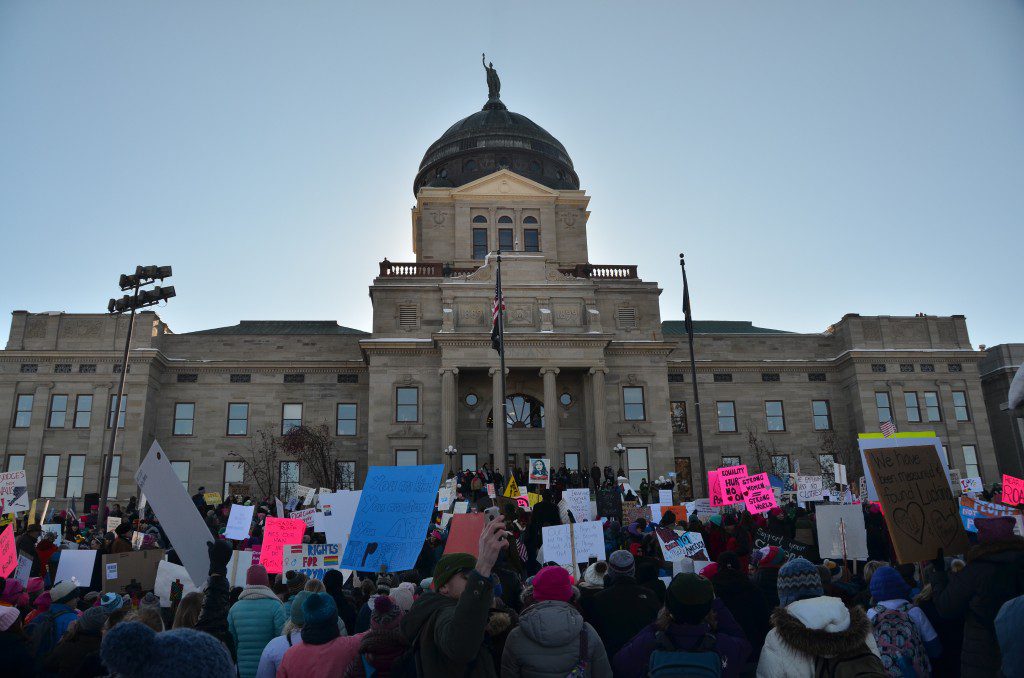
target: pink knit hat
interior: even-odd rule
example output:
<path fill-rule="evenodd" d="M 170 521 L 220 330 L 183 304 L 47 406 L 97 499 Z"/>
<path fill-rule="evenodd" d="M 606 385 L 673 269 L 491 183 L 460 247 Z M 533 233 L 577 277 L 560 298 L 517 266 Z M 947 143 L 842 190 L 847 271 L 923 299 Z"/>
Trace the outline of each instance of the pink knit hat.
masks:
<path fill-rule="evenodd" d="M 568 571 L 559 566 L 549 566 L 541 569 L 533 579 L 533 599 L 538 602 L 552 600 L 567 602 L 573 597 L 572 584 Z"/>
<path fill-rule="evenodd" d="M 256 564 L 249 567 L 246 576 L 246 585 L 254 585 L 269 586 L 269 577 L 265 568 L 261 565 Z"/>

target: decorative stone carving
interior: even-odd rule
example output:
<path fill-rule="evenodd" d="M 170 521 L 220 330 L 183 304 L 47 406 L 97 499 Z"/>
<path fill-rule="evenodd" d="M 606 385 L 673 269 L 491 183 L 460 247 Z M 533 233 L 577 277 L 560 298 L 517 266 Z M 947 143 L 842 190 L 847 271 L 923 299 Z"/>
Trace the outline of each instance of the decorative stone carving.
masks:
<path fill-rule="evenodd" d="M 509 326 L 531 326 L 534 324 L 533 311 L 533 304 L 520 302 L 518 303 L 510 303 L 506 305 L 507 310 L 506 321 Z"/>
<path fill-rule="evenodd" d="M 458 326 L 465 326 L 476 327 L 484 324 L 488 319 L 488 309 L 481 305 L 472 303 L 460 303 L 458 307 Z"/>
<path fill-rule="evenodd" d="M 46 337 L 48 317 L 44 316 L 29 316 L 26 320 L 24 337 L 30 339 L 39 339 Z"/>
<path fill-rule="evenodd" d="M 577 210 L 573 209 L 561 210 L 558 215 L 559 220 L 562 222 L 566 230 L 574 230 L 579 215 Z"/>
<path fill-rule="evenodd" d="M 61 334 L 62 338 L 73 339 L 86 339 L 97 338 L 101 336 L 103 325 L 103 320 L 96 318 L 70 318 L 63 321 L 61 328 Z"/>
<path fill-rule="evenodd" d="M 580 327 L 582 324 L 580 304 L 556 304 L 553 305 L 553 321 L 555 326 L 560 327 Z"/>
<path fill-rule="evenodd" d="M 438 228 L 444 225 L 447 218 L 447 214 L 443 212 L 439 211 L 435 211 L 431 213 L 431 220 L 433 228 Z"/>
<path fill-rule="evenodd" d="M 881 341 L 881 331 L 879 323 L 877 320 L 870 320 L 862 322 L 862 326 L 863 336 L 866 341 Z"/>

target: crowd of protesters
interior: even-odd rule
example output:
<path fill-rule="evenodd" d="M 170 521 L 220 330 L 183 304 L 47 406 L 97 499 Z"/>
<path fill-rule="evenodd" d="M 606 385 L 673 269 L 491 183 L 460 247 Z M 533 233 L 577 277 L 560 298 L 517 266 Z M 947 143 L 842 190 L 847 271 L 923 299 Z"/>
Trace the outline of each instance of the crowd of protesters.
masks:
<path fill-rule="evenodd" d="M 113 533 L 104 533 L 95 509 L 80 517 L 65 511 L 57 516 L 60 534 L 45 533 L 39 524 L 21 525 L 16 542 L 18 553 L 32 559 L 27 585 L 12 577 L 0 582 L 0 674 L 14 676 L 240 676 L 247 678 L 341 676 L 622 676 L 1024 676 L 1024 538 L 1015 535 L 1013 518 L 980 518 L 967 554 L 938 554 L 930 563 L 896 564 L 884 518 L 875 504 L 863 504 L 870 560 L 857 564 L 816 559 L 814 512 L 789 503 L 762 516 L 733 510 L 682 519 L 667 510 L 658 521 L 611 516 L 604 523 L 605 558 L 568 567 L 542 562 L 542 527 L 563 523 L 556 503 L 563 488 L 623 489 L 625 479 L 595 466 L 586 474 L 559 468 L 531 510 L 501 500 L 501 517 L 485 524 L 476 554 L 444 553 L 448 523 L 436 512 L 414 569 L 405 572 L 344 574 L 330 570 L 321 582 L 294 571 L 272 576 L 259 564 L 247 569 L 245 587 L 231 587 L 226 575 L 231 552 L 261 543 L 263 519 L 276 513 L 273 501 L 236 497 L 208 507 L 202 487 L 192 499 L 209 527 L 210 570 L 201 592 L 183 593 L 173 586 L 167 601 L 137 586 L 102 594 L 100 557 L 91 582 L 55 581 L 62 543 L 95 549 L 100 555 L 140 549 L 166 549 L 170 560 L 178 560 L 156 517 L 134 501 L 111 512 L 124 520 Z M 675 563 L 666 561 L 655 530 L 677 528 L 701 534 L 707 552 Z M 455 474 L 459 495 L 475 511 L 491 506 L 486 485 L 504 486 L 503 476 L 485 469 Z M 250 538 L 241 542 L 222 537 L 232 501 L 257 504 Z M 638 487 L 640 493 L 672 488 L 669 480 Z M 324 536 L 309 529 L 303 541 L 322 542 Z M 781 545 L 764 545 L 757 536 L 768 533 Z M 513 470 L 514 478 L 525 487 L 526 474 Z"/>

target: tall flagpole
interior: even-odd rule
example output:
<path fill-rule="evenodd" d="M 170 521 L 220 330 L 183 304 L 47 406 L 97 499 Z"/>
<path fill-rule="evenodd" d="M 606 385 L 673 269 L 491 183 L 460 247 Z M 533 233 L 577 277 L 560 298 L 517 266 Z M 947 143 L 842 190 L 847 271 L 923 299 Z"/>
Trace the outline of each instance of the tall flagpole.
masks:
<path fill-rule="evenodd" d="M 693 387 L 695 419 L 697 433 L 698 453 L 700 468 L 701 486 L 703 490 L 703 495 L 708 495 L 707 478 L 707 473 L 702 431 L 700 403 L 695 362 L 694 343 L 694 331 L 684 256 L 681 252 L 679 257 L 683 281 L 683 301 L 684 323 L 687 334 L 689 347 L 691 374 L 691 379 Z"/>
<path fill-rule="evenodd" d="M 499 299 L 498 316 L 500 377 L 501 393 L 501 407 L 502 413 L 501 420 L 503 443 L 503 453 L 505 457 L 501 462 L 501 466 L 511 473 L 507 466 L 507 460 L 509 455 L 508 446 L 506 400 L 507 400 L 506 389 L 505 354 L 504 338 L 503 334 L 504 326 L 504 297 L 501 285 L 501 252 L 500 247 L 497 252 L 497 286 Z"/>

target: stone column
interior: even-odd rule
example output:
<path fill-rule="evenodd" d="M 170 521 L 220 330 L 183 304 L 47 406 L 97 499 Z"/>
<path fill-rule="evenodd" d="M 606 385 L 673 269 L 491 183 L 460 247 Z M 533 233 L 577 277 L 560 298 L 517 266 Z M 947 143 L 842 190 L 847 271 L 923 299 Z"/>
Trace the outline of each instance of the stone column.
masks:
<path fill-rule="evenodd" d="M 558 417 L 559 407 L 556 389 L 556 377 L 560 372 L 559 368 L 551 367 L 546 367 L 539 370 L 543 380 L 543 385 L 545 416 L 544 426 L 545 446 L 546 455 L 553 465 L 557 466 L 561 459 L 558 453 L 559 442 L 559 421 Z"/>
<path fill-rule="evenodd" d="M 489 373 L 492 377 L 492 429 L 493 441 L 492 445 L 494 461 L 493 466 L 495 470 L 505 474 L 506 460 L 506 452 L 504 443 L 505 411 L 504 400 L 502 391 L 501 374 L 500 368 L 490 368 Z"/>
<path fill-rule="evenodd" d="M 441 377 L 441 445 L 442 453 L 449 445 L 456 446 L 457 399 L 456 378 L 459 368 L 446 367 L 439 370 Z"/>
<path fill-rule="evenodd" d="M 603 471 L 604 467 L 610 464 L 610 450 L 607 443 L 605 376 L 608 368 L 596 367 L 589 370 L 592 376 L 594 441 L 595 445 L 596 461 Z"/>

